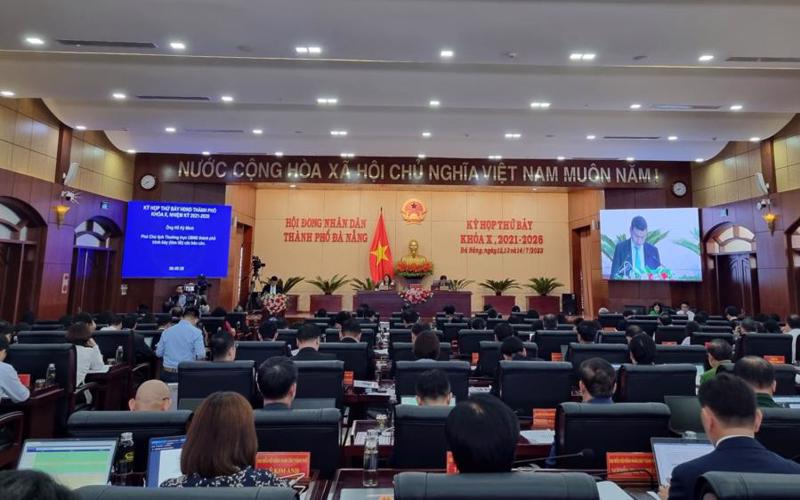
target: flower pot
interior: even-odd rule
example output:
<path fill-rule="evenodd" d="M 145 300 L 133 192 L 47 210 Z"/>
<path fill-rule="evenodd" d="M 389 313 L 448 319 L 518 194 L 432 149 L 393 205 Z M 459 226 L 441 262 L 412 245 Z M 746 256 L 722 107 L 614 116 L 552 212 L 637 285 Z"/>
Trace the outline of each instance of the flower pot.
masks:
<path fill-rule="evenodd" d="M 297 309 L 298 305 L 299 295 L 287 295 L 287 304 L 285 313 L 289 315 L 293 315 L 297 314 L 298 310 Z"/>
<path fill-rule="evenodd" d="M 489 305 L 495 309 L 499 313 L 507 317 L 511 312 L 512 307 L 515 305 L 515 296 L 511 295 L 503 296 L 505 295 L 484 295 L 483 298 L 484 306 Z"/>
<path fill-rule="evenodd" d="M 527 301 L 528 309 L 535 309 L 540 315 L 549 313 L 556 314 L 560 313 L 560 300 L 558 296 L 540 295 L 534 296 L 527 296 Z"/>
<path fill-rule="evenodd" d="M 312 294 L 310 297 L 310 312 L 314 313 L 319 309 L 324 309 L 329 312 L 339 312 L 342 308 L 342 295 L 337 295 Z"/>

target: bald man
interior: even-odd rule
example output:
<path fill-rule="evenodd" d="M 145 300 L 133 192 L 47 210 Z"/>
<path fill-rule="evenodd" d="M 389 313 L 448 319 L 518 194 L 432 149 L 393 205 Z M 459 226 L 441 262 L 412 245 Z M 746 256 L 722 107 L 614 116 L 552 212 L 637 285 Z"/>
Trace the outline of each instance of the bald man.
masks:
<path fill-rule="evenodd" d="M 129 400 L 129 407 L 131 411 L 168 411 L 172 405 L 171 392 L 168 386 L 160 380 L 148 380 L 140 385 L 136 393 L 135 398 Z"/>

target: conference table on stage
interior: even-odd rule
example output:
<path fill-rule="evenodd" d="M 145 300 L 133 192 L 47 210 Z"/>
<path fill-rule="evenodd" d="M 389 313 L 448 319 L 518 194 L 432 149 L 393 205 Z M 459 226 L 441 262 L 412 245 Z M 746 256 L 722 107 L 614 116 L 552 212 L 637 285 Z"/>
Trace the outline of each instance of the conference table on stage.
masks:
<path fill-rule="evenodd" d="M 470 312 L 472 292 L 466 291 L 456 291 L 434 290 L 431 298 L 422 304 L 415 305 L 415 310 L 424 317 L 434 316 L 437 312 L 441 312 L 444 306 L 451 305 L 459 312 Z M 354 308 L 362 304 L 366 304 L 383 317 L 389 317 L 391 313 L 400 311 L 404 303 L 403 299 L 397 291 L 358 291 L 354 300 Z"/>

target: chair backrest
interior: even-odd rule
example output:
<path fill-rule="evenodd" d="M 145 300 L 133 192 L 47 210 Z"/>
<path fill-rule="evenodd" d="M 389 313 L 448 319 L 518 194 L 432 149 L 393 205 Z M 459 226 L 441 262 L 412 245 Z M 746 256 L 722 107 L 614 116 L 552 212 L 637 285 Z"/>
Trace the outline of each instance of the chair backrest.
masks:
<path fill-rule="evenodd" d="M 63 343 L 59 344 L 14 344 L 9 346 L 5 362 L 13 366 L 18 373 L 30 374 L 31 380 L 45 379 L 48 366 L 50 363 L 54 364 L 56 371 L 56 384 L 64 390 L 64 396 L 58 403 L 56 409 L 56 429 L 61 434 L 65 433 L 67 418 L 72 410 L 71 403 L 76 384 L 76 353 L 75 348 L 72 344 Z"/>
<path fill-rule="evenodd" d="M 66 342 L 66 331 L 62 330 L 51 330 L 49 331 L 22 331 L 17 334 L 17 342 L 21 344 L 60 344 Z"/>
<path fill-rule="evenodd" d="M 231 326 L 238 331 L 242 331 L 247 329 L 247 312 L 230 312 L 226 314 L 226 319 Z"/>
<path fill-rule="evenodd" d="M 327 479 L 332 477 L 337 467 L 340 453 L 340 425 L 341 415 L 339 411 L 333 408 L 324 409 L 302 409 L 255 412 L 255 425 L 259 444 L 258 451 L 307 451 L 311 453 L 311 467 L 320 471 L 320 478 Z"/>
<path fill-rule="evenodd" d="M 519 416 L 531 417 L 533 408 L 554 408 L 559 404 L 570 400 L 572 381 L 572 367 L 570 363 L 562 362 L 534 361 L 499 361 L 499 379 L 501 399 Z"/>
<path fill-rule="evenodd" d="M 370 369 L 371 363 L 368 343 L 364 342 L 327 342 L 320 345 L 319 352 L 324 353 L 330 353 L 335 355 L 337 359 L 344 362 L 344 371 L 352 371 L 355 379 L 364 380 L 373 376 Z"/>
<path fill-rule="evenodd" d="M 656 330 L 658 326 L 658 321 L 655 319 L 628 319 L 628 325 L 636 325 L 640 327 L 645 333 L 652 335 Z"/>
<path fill-rule="evenodd" d="M 344 391 L 343 387 L 344 367 L 344 362 L 339 360 L 324 361 L 295 361 L 294 363 L 298 370 L 298 377 L 296 398 L 322 399 L 334 399 L 337 408 L 341 409 Z"/>
<path fill-rule="evenodd" d="M 663 402 L 666 395 L 686 396 L 694 396 L 696 392 L 696 386 L 697 370 L 694 364 L 685 364 L 639 365 L 623 364 L 618 373 L 617 382 L 617 389 L 615 400 L 619 402 Z"/>
<path fill-rule="evenodd" d="M 501 348 L 502 342 L 490 341 L 481 341 L 480 346 L 479 359 L 477 367 L 476 374 L 488 377 L 496 377 L 499 367 L 498 363 L 502 360 Z M 534 360 L 538 358 L 538 345 L 534 342 L 522 342 L 525 347 L 527 358 Z"/>
<path fill-rule="evenodd" d="M 297 329 L 279 329 L 276 334 L 275 341 L 284 341 L 289 345 L 292 350 L 297 348 Z"/>
<path fill-rule="evenodd" d="M 37 323 L 32 325 L 31 326 L 31 331 L 39 332 L 50 331 L 55 331 L 64 330 L 64 325 L 60 323 L 49 323 L 45 324 Z"/>
<path fill-rule="evenodd" d="M 690 345 L 686 346 L 680 345 L 666 345 L 660 344 L 656 346 L 656 364 L 688 363 L 695 365 L 705 365 L 707 359 L 706 350 L 703 345 Z"/>
<path fill-rule="evenodd" d="M 548 499 L 595 500 L 599 497 L 595 479 L 585 473 L 569 472 L 554 474 L 533 474 L 525 472 L 452 474 L 418 472 L 402 472 L 394 477 L 394 500 L 474 500 L 491 498 L 499 500 Z"/>
<path fill-rule="evenodd" d="M 566 402 L 557 407 L 556 418 L 555 455 L 578 453 L 585 448 L 593 450 L 593 456 L 557 459 L 557 468 L 606 469 L 606 452 L 649 452 L 651 448 L 650 437 L 668 437 L 672 435 L 669 429 L 670 410 L 664 403 L 630 403 L 596 404 Z"/>
<path fill-rule="evenodd" d="M 410 405 L 395 405 L 393 464 L 396 468 L 444 469 L 446 462 L 447 443 L 444 430 L 446 420 L 452 408 L 448 407 L 422 407 Z"/>
<path fill-rule="evenodd" d="M 725 333 L 732 334 L 732 329 L 730 325 L 719 325 L 707 324 L 705 325 L 701 325 L 700 330 L 701 333 Z"/>
<path fill-rule="evenodd" d="M 152 488 L 109 486 L 84 486 L 75 491 L 81 500 L 216 500 L 296 500 L 298 494 L 291 488 L 264 487 L 248 488 Z"/>
<path fill-rule="evenodd" d="M 677 434 L 683 434 L 686 430 L 698 433 L 705 433 L 700 415 L 701 411 L 701 406 L 697 396 L 676 396 L 664 395 L 665 404 L 670 408 L 670 429 Z"/>
<path fill-rule="evenodd" d="M 680 344 L 686 336 L 685 326 L 680 326 L 670 325 L 664 326 L 660 325 L 656 328 L 654 339 L 657 344 Z"/>
<path fill-rule="evenodd" d="M 371 349 L 375 349 L 375 330 L 368 328 L 362 328 L 360 342 L 364 342 L 368 344 Z M 324 328 L 325 336 L 324 341 L 327 343 L 336 343 L 340 341 L 340 337 L 339 330 L 335 328 Z"/>
<path fill-rule="evenodd" d="M 391 358 L 393 362 L 402 361 L 414 361 L 413 346 L 412 342 L 396 342 L 391 353 Z M 449 361 L 452 355 L 452 348 L 450 344 L 446 343 L 441 343 L 438 361 Z"/>
<path fill-rule="evenodd" d="M 96 342 L 104 360 L 112 359 L 116 357 L 117 348 L 123 346 L 123 359 L 129 364 L 134 364 L 135 360 L 134 335 L 133 330 L 123 330 L 111 331 L 107 330 L 105 331 L 97 331 L 93 333 L 92 337 Z"/>
<path fill-rule="evenodd" d="M 67 432 L 70 437 L 81 438 L 119 438 L 122 432 L 132 432 L 134 443 L 134 472 L 146 472 L 150 438 L 177 436 L 184 435 L 192 412 L 187 410 L 162 412 L 102 411 L 79 411 L 72 414 L 69 418 L 67 425 Z"/>
<path fill-rule="evenodd" d="M 237 343 L 236 354 L 236 360 L 252 360 L 255 364 L 256 369 L 267 359 L 277 356 L 290 356 L 289 346 L 284 341 L 242 341 Z"/>
<path fill-rule="evenodd" d="M 206 396 L 218 391 L 230 391 L 239 393 L 251 402 L 257 402 L 254 373 L 255 363 L 251 360 L 241 360 L 243 361 L 221 362 L 195 361 L 181 362 L 178 367 L 178 408 L 194 410 Z"/>
<path fill-rule="evenodd" d="M 451 342 L 458 338 L 458 331 L 469 328 L 469 324 L 466 322 L 452 322 L 443 324 L 440 328 L 444 333 L 444 338 L 446 342 Z"/>
<path fill-rule="evenodd" d="M 471 358 L 472 354 L 480 352 L 480 341 L 493 341 L 495 337 L 493 331 L 483 330 L 469 330 L 465 329 L 458 332 L 458 351 L 461 358 L 467 359 Z"/>
<path fill-rule="evenodd" d="M 604 332 L 600 331 L 600 338 L 599 342 L 602 344 L 622 344 L 627 345 L 627 341 L 626 336 L 624 332 Z"/>
<path fill-rule="evenodd" d="M 697 345 L 704 346 L 708 343 L 716 339 L 721 339 L 726 341 L 733 346 L 734 344 L 734 337 L 730 330 L 727 332 L 719 332 L 702 330 L 701 332 L 696 332 L 691 335 L 690 341 L 691 345 Z"/>
<path fill-rule="evenodd" d="M 785 458 L 792 460 L 800 455 L 800 409 L 780 408 L 761 408 L 763 416 L 761 427 L 755 437 L 760 442 L 767 448 Z"/>
<path fill-rule="evenodd" d="M 412 337 L 410 329 L 404 328 L 391 328 L 389 331 L 389 349 L 392 350 L 394 342 L 411 342 Z"/>
<path fill-rule="evenodd" d="M 702 474 L 696 484 L 694 498 L 705 499 L 711 493 L 716 500 L 793 500 L 797 498 L 800 490 L 800 475 L 792 474 L 774 474 L 730 472 L 719 472 L 715 471 Z"/>
<path fill-rule="evenodd" d="M 398 402 L 404 396 L 412 396 L 416 394 L 415 389 L 417 379 L 422 372 L 433 369 L 440 369 L 447 374 L 453 395 L 460 401 L 468 397 L 470 366 L 467 361 L 441 361 L 420 360 L 416 361 L 398 361 L 395 376 L 395 389 Z"/>
<path fill-rule="evenodd" d="M 487 329 L 492 330 L 499 324 L 504 323 L 509 323 L 508 319 L 496 318 L 490 318 L 486 320 Z"/>
<path fill-rule="evenodd" d="M 792 363 L 792 345 L 794 338 L 790 335 L 779 333 L 748 333 L 739 336 L 735 350 L 736 354 L 736 359 L 746 356 L 778 356 L 783 357 L 783 363 Z"/>
<path fill-rule="evenodd" d="M 202 316 L 198 324 L 198 328 L 200 328 L 206 332 L 210 335 L 212 335 L 216 333 L 223 328 L 226 320 L 225 317 Z"/>
<path fill-rule="evenodd" d="M 794 365 L 788 364 L 775 364 L 773 367 L 775 371 L 775 378 L 777 383 L 776 388 L 775 395 L 782 396 L 793 396 L 797 394 L 796 387 L 795 389 L 796 371 Z"/>
<path fill-rule="evenodd" d="M 574 380 L 577 381 L 579 377 L 579 371 L 581 363 L 588 359 L 597 357 L 602 358 L 615 365 L 620 365 L 631 361 L 628 354 L 627 345 L 613 344 L 583 344 L 574 342 L 569 345 L 569 348 L 565 360 L 572 363 L 574 376 Z"/>
<path fill-rule="evenodd" d="M 564 345 L 568 346 L 571 343 L 576 341 L 578 335 L 574 332 L 570 332 L 550 330 L 541 330 L 536 332 L 534 339 L 538 347 L 540 357 L 547 361 L 551 361 L 553 353 L 561 354 L 561 346 Z"/>
<path fill-rule="evenodd" d="M 620 321 L 624 319 L 622 313 L 607 313 L 603 314 L 599 314 L 598 320 L 603 328 L 616 328 Z"/>
<path fill-rule="evenodd" d="M 158 327 L 158 323 L 137 323 L 134 329 L 137 330 L 156 330 Z"/>

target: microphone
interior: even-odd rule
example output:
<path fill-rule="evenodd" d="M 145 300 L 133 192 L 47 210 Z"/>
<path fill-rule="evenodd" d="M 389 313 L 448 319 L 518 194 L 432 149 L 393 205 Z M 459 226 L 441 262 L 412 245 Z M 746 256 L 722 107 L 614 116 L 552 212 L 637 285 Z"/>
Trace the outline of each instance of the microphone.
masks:
<path fill-rule="evenodd" d="M 550 457 L 540 457 L 531 459 L 527 459 L 514 462 L 514 465 L 521 465 L 528 464 L 536 462 L 542 462 L 550 460 L 555 460 L 569 458 L 576 458 L 580 457 L 585 458 L 590 460 L 594 458 L 595 454 L 594 449 L 585 448 L 578 452 L 574 453 L 558 455 Z"/>

